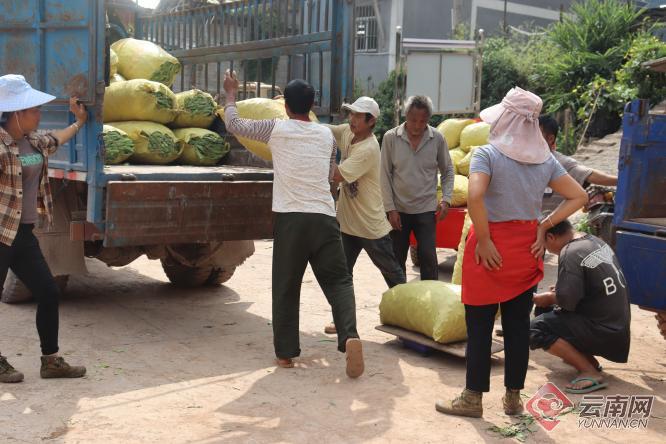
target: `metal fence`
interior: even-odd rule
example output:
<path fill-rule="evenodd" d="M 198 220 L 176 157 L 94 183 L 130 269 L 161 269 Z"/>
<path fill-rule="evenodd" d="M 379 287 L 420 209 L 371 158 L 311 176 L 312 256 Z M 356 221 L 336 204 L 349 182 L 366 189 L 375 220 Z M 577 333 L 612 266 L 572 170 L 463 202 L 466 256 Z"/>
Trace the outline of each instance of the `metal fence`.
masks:
<path fill-rule="evenodd" d="M 280 94 L 287 82 L 294 78 L 303 78 L 313 85 L 317 93 L 314 110 L 319 114 L 329 114 L 338 108 L 343 96 L 348 95 L 353 79 L 337 78 L 336 75 L 344 76 L 342 64 L 348 68 L 353 58 L 353 47 L 346 48 L 341 34 L 348 32 L 351 36 L 352 9 L 346 0 L 244 0 L 174 12 L 142 16 L 137 21 L 137 37 L 151 41 L 161 46 L 180 59 L 184 67 L 174 83 L 174 90 L 181 91 L 196 87 L 219 97 L 223 95 L 222 84 L 225 69 L 234 69 L 243 83 L 239 99 L 254 97 L 271 97 Z"/>

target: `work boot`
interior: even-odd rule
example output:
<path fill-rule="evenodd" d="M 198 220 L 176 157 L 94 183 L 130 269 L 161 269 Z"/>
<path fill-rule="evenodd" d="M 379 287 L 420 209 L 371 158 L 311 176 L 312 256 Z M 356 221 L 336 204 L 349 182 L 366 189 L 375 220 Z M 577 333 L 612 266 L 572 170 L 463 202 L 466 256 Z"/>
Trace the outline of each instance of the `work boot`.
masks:
<path fill-rule="evenodd" d="M 483 416 L 482 399 L 482 393 L 474 391 L 468 389 L 464 389 L 460 396 L 457 397 L 451 401 L 440 401 L 436 402 L 436 410 L 441 413 L 452 415 L 479 418 Z"/>
<path fill-rule="evenodd" d="M 6 358 L 4 356 L 0 356 L 0 383 L 17 383 L 23 381 L 24 377 L 22 373 L 14 369 L 14 367 L 8 363 Z"/>
<path fill-rule="evenodd" d="M 506 415 L 513 416 L 519 415 L 523 413 L 524 409 L 521 397 L 520 390 L 513 390 L 507 388 L 505 395 L 502 400 L 504 409 Z"/>
<path fill-rule="evenodd" d="M 82 366 L 70 366 L 61 356 L 41 356 L 41 363 L 40 376 L 43 378 L 78 378 L 83 377 L 86 373 L 86 368 Z"/>

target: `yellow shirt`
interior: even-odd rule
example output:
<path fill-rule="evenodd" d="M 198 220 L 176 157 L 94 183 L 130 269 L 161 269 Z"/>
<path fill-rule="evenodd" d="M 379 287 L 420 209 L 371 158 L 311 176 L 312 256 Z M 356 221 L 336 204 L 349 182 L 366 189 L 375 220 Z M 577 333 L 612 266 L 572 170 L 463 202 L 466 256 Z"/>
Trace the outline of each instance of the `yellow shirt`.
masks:
<path fill-rule="evenodd" d="M 330 126 L 338 144 L 341 154 L 341 162 L 338 168 L 345 181 L 340 184 L 340 191 L 337 212 L 337 218 L 340 224 L 341 232 L 366 239 L 376 239 L 384 237 L 391 231 L 391 227 L 386 217 L 382 200 L 382 195 L 380 185 L 380 146 L 374 135 L 354 144 L 352 142 L 354 135 L 347 124 L 335 126 Z"/>

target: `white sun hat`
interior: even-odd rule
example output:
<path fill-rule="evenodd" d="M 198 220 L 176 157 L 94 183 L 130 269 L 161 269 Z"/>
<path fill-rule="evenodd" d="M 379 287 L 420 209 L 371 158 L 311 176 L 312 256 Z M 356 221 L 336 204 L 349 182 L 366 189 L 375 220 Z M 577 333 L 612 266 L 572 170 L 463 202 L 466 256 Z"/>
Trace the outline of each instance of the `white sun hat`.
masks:
<path fill-rule="evenodd" d="M 368 113 L 376 118 L 380 115 L 380 110 L 379 106 L 375 100 L 371 98 L 366 96 L 362 96 L 357 99 L 353 104 L 343 104 L 341 108 L 357 113 Z"/>
<path fill-rule="evenodd" d="M 55 99 L 56 97 L 37 90 L 32 88 L 22 75 L 10 74 L 0 77 L 0 113 L 5 112 L 20 111 L 45 104 Z"/>

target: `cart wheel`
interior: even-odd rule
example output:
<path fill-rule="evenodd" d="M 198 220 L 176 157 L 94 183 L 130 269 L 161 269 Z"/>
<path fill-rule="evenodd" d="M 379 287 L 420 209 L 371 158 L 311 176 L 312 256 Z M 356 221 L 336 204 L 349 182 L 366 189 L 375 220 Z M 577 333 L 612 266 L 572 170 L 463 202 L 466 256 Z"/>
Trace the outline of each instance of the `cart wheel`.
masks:
<path fill-rule="evenodd" d="M 419 267 L 420 265 L 417 248 L 414 246 L 410 246 L 410 257 L 412 262 L 415 267 Z"/>

